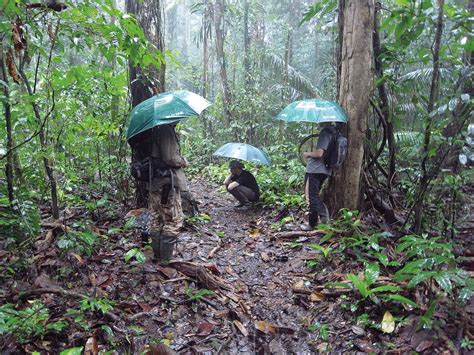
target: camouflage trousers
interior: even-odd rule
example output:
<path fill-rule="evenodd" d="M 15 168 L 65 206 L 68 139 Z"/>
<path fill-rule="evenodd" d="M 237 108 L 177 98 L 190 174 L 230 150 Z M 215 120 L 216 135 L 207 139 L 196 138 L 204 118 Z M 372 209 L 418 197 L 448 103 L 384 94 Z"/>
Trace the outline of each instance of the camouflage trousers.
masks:
<path fill-rule="evenodd" d="M 156 191 L 150 192 L 149 199 L 149 209 L 151 212 L 151 221 L 150 232 L 157 232 L 164 235 L 177 237 L 181 228 L 183 225 L 184 217 L 182 209 L 181 197 L 180 190 L 175 188 L 168 191 L 165 190 L 171 185 L 165 185 Z"/>

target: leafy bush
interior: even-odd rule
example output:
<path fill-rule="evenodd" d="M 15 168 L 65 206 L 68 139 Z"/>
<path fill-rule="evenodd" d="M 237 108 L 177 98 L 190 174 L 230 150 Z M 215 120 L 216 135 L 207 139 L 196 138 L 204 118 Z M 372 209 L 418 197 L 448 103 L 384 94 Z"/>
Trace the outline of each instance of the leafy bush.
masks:
<path fill-rule="evenodd" d="M 48 323 L 49 317 L 49 310 L 40 302 L 36 300 L 31 302 L 29 306 L 21 310 L 17 310 L 14 304 L 8 303 L 0 306 L 0 334 L 2 335 L 13 334 L 21 344 L 27 342 L 33 337 L 41 337 L 51 331 L 60 331 L 67 327 L 68 323 L 62 320 Z"/>

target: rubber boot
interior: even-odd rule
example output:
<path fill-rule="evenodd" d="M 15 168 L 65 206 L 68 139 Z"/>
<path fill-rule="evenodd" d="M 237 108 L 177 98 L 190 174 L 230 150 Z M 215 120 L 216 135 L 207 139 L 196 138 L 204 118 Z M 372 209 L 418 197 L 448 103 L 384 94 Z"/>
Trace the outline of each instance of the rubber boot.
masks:
<path fill-rule="evenodd" d="M 141 233 L 141 246 L 144 247 L 148 244 L 149 240 L 149 235 L 148 231 L 144 230 L 142 230 Z"/>
<path fill-rule="evenodd" d="M 160 241 L 159 262 L 162 264 L 168 264 L 172 258 L 174 249 L 176 242 L 177 237 L 175 236 L 167 235 L 163 234 L 160 239 Z"/>
<path fill-rule="evenodd" d="M 154 255 L 153 261 L 159 261 L 160 257 L 160 253 L 161 233 L 157 232 L 150 232 L 149 234 L 151 238 L 152 242 L 151 244 Z"/>
<path fill-rule="evenodd" d="M 318 223 L 318 214 L 315 212 L 310 212 L 309 217 L 309 225 L 313 230 Z"/>

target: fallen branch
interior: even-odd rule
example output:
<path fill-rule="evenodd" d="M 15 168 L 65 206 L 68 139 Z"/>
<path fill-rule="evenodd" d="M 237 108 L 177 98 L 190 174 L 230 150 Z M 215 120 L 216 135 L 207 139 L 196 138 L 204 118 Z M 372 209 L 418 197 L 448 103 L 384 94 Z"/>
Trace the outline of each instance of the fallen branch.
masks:
<path fill-rule="evenodd" d="M 313 231 L 296 231 L 280 232 L 275 234 L 275 237 L 279 239 L 290 239 L 297 238 L 301 236 L 311 237 L 314 236 L 318 236 L 320 237 L 326 234 L 328 232 L 319 230 L 315 230 Z"/>
<path fill-rule="evenodd" d="M 215 253 L 221 248 L 221 244 L 217 245 L 215 248 L 214 247 L 208 255 L 208 259 L 213 258 Z"/>
<path fill-rule="evenodd" d="M 206 266 L 194 263 L 188 262 L 175 261 L 170 263 L 167 267 L 172 267 L 176 269 L 185 275 L 192 278 L 197 280 L 204 287 L 216 290 L 220 288 L 231 291 L 233 289 L 228 285 L 226 284 L 224 280 L 212 274 Z"/>

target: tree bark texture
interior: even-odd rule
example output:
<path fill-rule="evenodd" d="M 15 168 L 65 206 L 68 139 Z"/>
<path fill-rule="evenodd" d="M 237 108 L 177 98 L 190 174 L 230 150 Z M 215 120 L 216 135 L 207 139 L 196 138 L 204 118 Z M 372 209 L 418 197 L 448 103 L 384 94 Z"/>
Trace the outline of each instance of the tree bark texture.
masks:
<path fill-rule="evenodd" d="M 343 168 L 336 173 L 330 184 L 329 199 L 329 204 L 333 213 L 342 208 L 359 209 L 361 205 L 361 177 L 368 117 L 369 101 L 372 89 L 373 67 L 373 57 L 372 44 L 374 13 L 374 0 L 345 0 L 343 11 L 344 24 L 342 38 L 341 63 L 341 74 L 339 92 L 339 102 L 348 115 L 347 131 L 348 145 L 348 154 Z"/>
<path fill-rule="evenodd" d="M 227 69 L 224 50 L 225 32 L 224 24 L 225 0 L 216 0 L 214 7 L 214 22 L 215 34 L 216 54 L 216 58 L 219 64 L 223 98 L 224 112 L 227 122 L 230 123 L 232 119 L 231 118 L 231 112 L 230 108 L 231 100 L 231 93 L 228 80 L 227 73 Z"/>
<path fill-rule="evenodd" d="M 147 68 L 135 66 L 131 62 L 129 66 L 130 79 L 130 88 L 133 107 L 154 95 L 165 91 L 165 66 L 164 62 L 159 68 L 151 65 Z M 161 51 L 164 51 L 164 45 L 162 27 L 161 4 L 161 0 L 126 0 L 126 11 L 135 15 L 141 26 L 147 39 Z M 148 193 L 144 183 L 137 182 L 136 198 L 137 207 L 146 207 Z"/>
<path fill-rule="evenodd" d="M 135 15 L 143 30 L 147 39 L 157 47 L 161 52 L 164 48 L 162 27 L 161 4 L 161 0 L 126 0 L 126 11 Z M 129 68 L 130 74 L 130 85 L 132 100 L 132 106 L 135 106 L 154 95 L 165 91 L 165 65 L 164 63 L 158 68 L 151 66 L 144 68 L 130 64 Z"/>
<path fill-rule="evenodd" d="M 13 205 L 14 197 L 13 170 L 13 156 L 12 151 L 13 145 L 12 128 L 11 113 L 11 109 L 9 100 L 10 94 L 8 82 L 8 77 L 3 50 L 4 49 L 0 47 L 0 64 L 1 68 L 0 75 L 0 80 L 4 81 L 3 90 L 3 94 L 5 97 L 3 103 L 5 119 L 7 135 L 7 143 L 6 148 L 7 154 L 5 168 L 7 182 L 7 186 L 8 198 L 11 206 Z M 3 47 L 3 43 L 0 43 L 2 46 Z"/>

